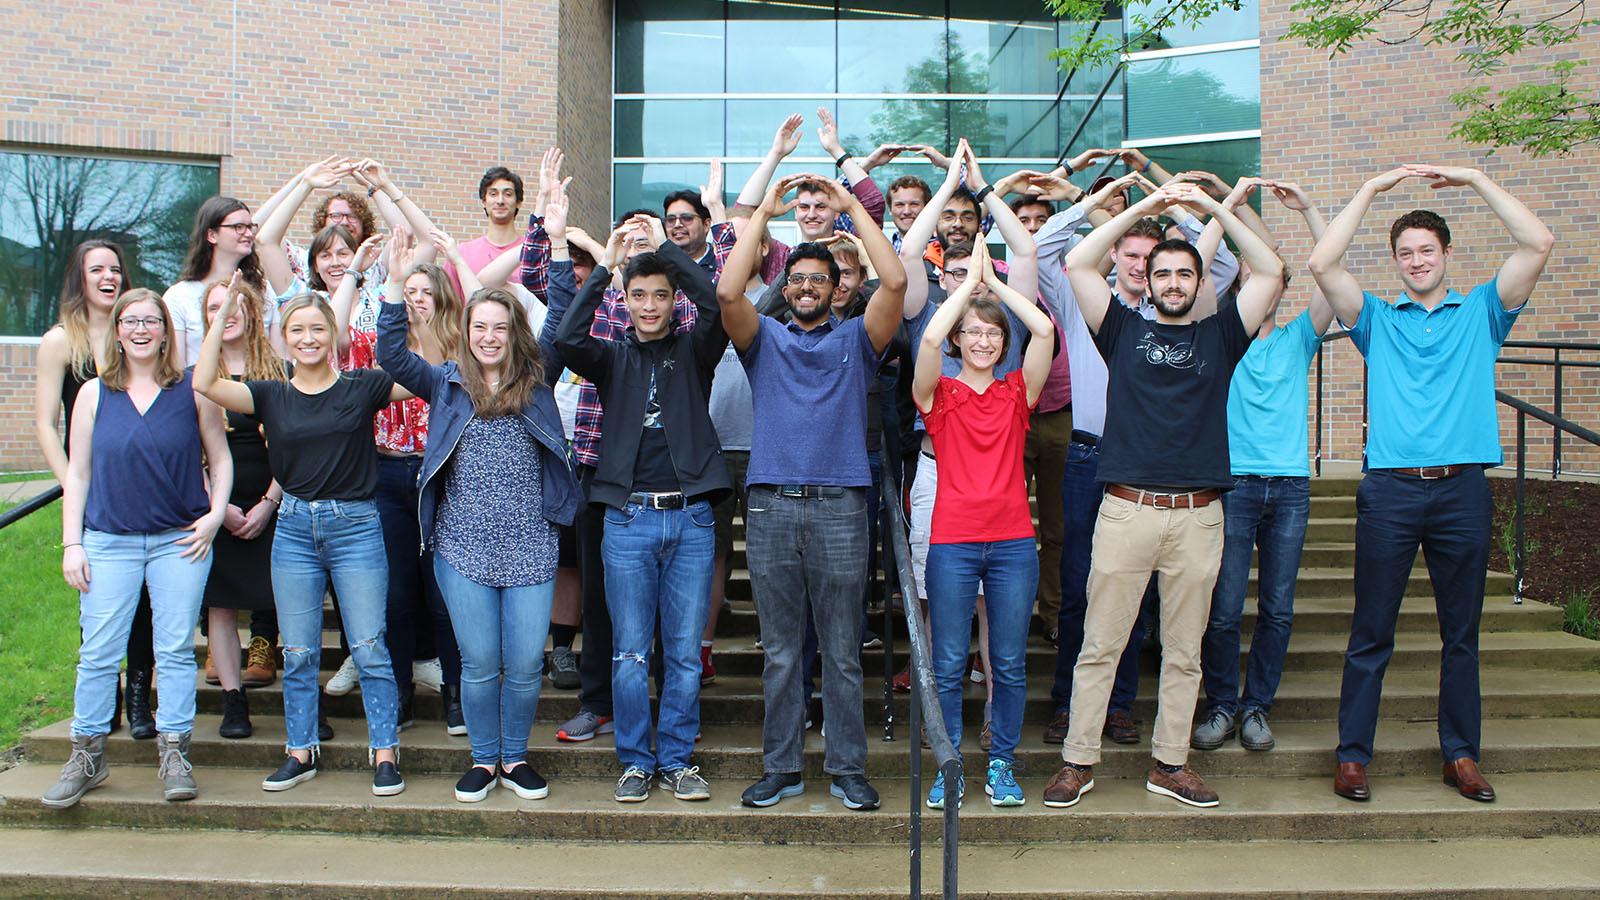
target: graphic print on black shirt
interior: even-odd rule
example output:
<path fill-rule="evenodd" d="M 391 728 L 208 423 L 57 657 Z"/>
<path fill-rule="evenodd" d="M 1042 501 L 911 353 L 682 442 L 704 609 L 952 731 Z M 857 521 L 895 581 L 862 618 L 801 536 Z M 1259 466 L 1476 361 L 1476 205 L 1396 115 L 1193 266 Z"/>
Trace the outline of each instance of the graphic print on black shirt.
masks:
<path fill-rule="evenodd" d="M 674 492 L 680 490 L 680 483 L 673 465 L 667 440 L 661 418 L 662 412 L 657 393 L 656 373 L 652 368 L 648 388 L 638 452 L 634 469 L 634 490 L 648 492 Z"/>

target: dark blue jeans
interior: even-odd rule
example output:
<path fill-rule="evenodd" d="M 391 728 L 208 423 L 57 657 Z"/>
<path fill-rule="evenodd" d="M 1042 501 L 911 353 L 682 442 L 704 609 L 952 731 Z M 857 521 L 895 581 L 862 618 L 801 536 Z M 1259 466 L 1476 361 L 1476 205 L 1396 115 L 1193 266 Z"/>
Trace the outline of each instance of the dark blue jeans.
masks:
<path fill-rule="evenodd" d="M 1291 630 L 1294 594 L 1310 508 L 1309 477 L 1237 476 L 1233 489 L 1222 497 L 1225 513 L 1223 554 L 1202 649 L 1203 681 L 1209 706 L 1232 715 L 1240 710 L 1240 666 L 1241 622 L 1253 553 L 1259 548 L 1258 616 L 1252 639 L 1242 709 L 1269 712 L 1282 676 Z"/>
<path fill-rule="evenodd" d="M 1033 537 L 984 543 L 930 544 L 928 562 L 928 602 L 934 672 L 942 715 L 951 740 L 959 747 L 962 734 L 962 693 L 967 676 L 967 662 L 979 584 L 984 586 L 993 695 L 991 759 L 1013 761 L 1020 734 L 1026 689 L 1026 649 L 1030 620 L 1038 582 L 1038 553 Z"/>
<path fill-rule="evenodd" d="M 647 772 L 668 772 L 688 766 L 699 726 L 700 638 L 706 624 L 714 549 L 714 516 L 710 504 L 701 500 L 681 509 L 657 510 L 630 503 L 621 509 L 607 508 L 604 513 L 603 556 L 613 641 L 612 684 L 618 758 L 624 766 L 636 766 Z M 658 726 L 652 730 L 649 671 L 658 623 L 660 627 L 662 672 Z"/>
<path fill-rule="evenodd" d="M 1051 693 L 1055 712 L 1068 712 L 1072 692 L 1073 670 L 1082 647 L 1087 606 L 1087 586 L 1094 529 L 1103 490 L 1096 480 L 1099 449 L 1075 439 L 1069 446 L 1062 485 L 1065 527 L 1061 564 L 1062 602 L 1058 618 L 1058 646 L 1055 677 Z M 1130 712 L 1137 694 L 1139 674 L 1139 652 L 1156 606 L 1156 581 L 1153 575 L 1143 602 L 1143 611 L 1137 619 L 1118 666 L 1108 709 L 1112 712 Z"/>
<path fill-rule="evenodd" d="M 1492 498 L 1482 469 L 1473 468 L 1450 479 L 1428 480 L 1387 470 L 1370 470 L 1358 487 L 1354 618 L 1344 666 L 1339 715 L 1338 762 L 1371 763 L 1383 676 L 1393 650 L 1398 613 L 1419 545 L 1424 552 L 1434 594 L 1442 643 L 1438 720 L 1441 755 L 1446 763 L 1464 757 L 1478 760 L 1482 718 L 1478 654 L 1478 641 L 1491 532 Z"/>
<path fill-rule="evenodd" d="M 378 489 L 374 497 L 382 529 L 389 571 L 385 633 L 396 685 L 412 685 L 412 668 L 418 646 L 434 647 L 441 664 L 444 684 L 460 684 L 461 661 L 449 612 L 436 580 L 432 551 L 421 552 L 422 538 L 418 517 L 418 478 L 422 463 L 421 457 L 380 457 Z"/>

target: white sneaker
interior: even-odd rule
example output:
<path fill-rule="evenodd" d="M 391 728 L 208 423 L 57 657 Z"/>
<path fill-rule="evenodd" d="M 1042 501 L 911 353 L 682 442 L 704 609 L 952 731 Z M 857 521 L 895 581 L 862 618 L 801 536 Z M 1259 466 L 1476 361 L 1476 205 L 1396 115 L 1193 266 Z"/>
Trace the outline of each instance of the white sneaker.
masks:
<path fill-rule="evenodd" d="M 359 683 L 357 667 L 352 657 L 347 657 L 334 675 L 324 686 L 324 692 L 331 696 L 342 696 L 348 694 L 357 687 Z"/>
<path fill-rule="evenodd" d="M 415 685 L 426 687 L 439 694 L 442 684 L 442 668 L 440 662 L 437 658 L 425 660 L 415 660 L 412 669 L 412 680 Z"/>

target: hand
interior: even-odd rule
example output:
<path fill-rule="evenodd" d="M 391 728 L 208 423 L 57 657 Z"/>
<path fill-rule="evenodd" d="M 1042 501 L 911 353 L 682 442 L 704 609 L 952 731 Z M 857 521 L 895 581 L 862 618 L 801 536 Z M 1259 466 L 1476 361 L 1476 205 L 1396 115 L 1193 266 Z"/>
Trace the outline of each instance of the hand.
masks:
<path fill-rule="evenodd" d="M 1065 177 L 1051 173 L 1030 173 L 1028 177 L 1029 186 L 1026 193 L 1051 201 L 1070 202 L 1079 196 L 1077 189 Z"/>
<path fill-rule="evenodd" d="M 1218 196 L 1226 196 L 1234 189 L 1228 183 L 1215 174 L 1202 170 L 1192 170 L 1179 174 L 1176 178 L 1197 184 Z"/>
<path fill-rule="evenodd" d="M 351 264 L 353 271 L 363 272 L 370 268 L 380 257 L 381 248 L 386 236 L 381 233 L 375 233 L 364 240 L 360 245 Z"/>
<path fill-rule="evenodd" d="M 770 152 L 781 159 L 785 158 L 796 150 L 800 139 L 799 134 L 799 127 L 803 122 L 803 117 L 799 114 L 793 114 L 783 121 L 775 133 Z"/>
<path fill-rule="evenodd" d="M 1234 210 L 1248 201 L 1249 197 L 1260 187 L 1268 182 L 1258 177 L 1245 177 L 1240 179 L 1224 199 L 1223 206 L 1230 210 Z"/>
<path fill-rule="evenodd" d="M 905 150 L 904 145 L 894 144 L 883 144 L 874 150 L 861 164 L 863 169 L 869 171 L 882 165 L 894 159 Z"/>
<path fill-rule="evenodd" d="M 1003 197 L 1018 191 L 1018 186 L 1024 182 L 1028 182 L 1031 177 L 1044 174 L 1035 170 L 1020 170 L 1002 177 L 993 184 L 995 195 Z"/>
<path fill-rule="evenodd" d="M 798 198 L 785 202 L 784 197 L 798 185 L 808 180 L 821 178 L 820 176 L 806 175 L 791 175 L 780 179 L 770 187 L 758 210 L 770 220 L 779 217 L 792 210 L 798 202 Z"/>
<path fill-rule="evenodd" d="M 402 284 L 414 259 L 416 242 L 414 234 L 406 224 L 400 223 L 393 227 L 387 250 L 387 272 L 389 283 Z"/>
<path fill-rule="evenodd" d="M 940 169 L 946 169 L 950 168 L 951 159 L 929 145 L 910 145 L 909 149 L 924 156 L 931 164 Z"/>
<path fill-rule="evenodd" d="M 1071 158 L 1067 164 L 1067 168 L 1074 172 L 1084 171 L 1097 159 L 1113 157 L 1118 155 L 1117 151 L 1100 148 L 1091 148 Z"/>
<path fill-rule="evenodd" d="M 591 258 L 597 261 L 603 257 L 605 248 L 584 230 L 577 226 L 567 225 L 566 232 L 569 246 L 574 245 L 588 252 Z"/>
<path fill-rule="evenodd" d="M 828 207 L 838 214 L 850 211 L 858 202 L 854 195 L 843 186 L 839 181 L 817 174 L 806 174 L 802 180 L 815 183 L 825 196 Z"/>
<path fill-rule="evenodd" d="M 963 162 L 966 167 L 966 182 L 969 189 L 976 193 L 989 184 L 982 175 L 977 159 L 968 142 L 963 138 L 959 145 L 964 154 Z"/>
<path fill-rule="evenodd" d="M 1211 211 L 1220 206 L 1218 201 L 1197 184 L 1174 180 L 1161 188 L 1150 197 L 1163 197 L 1163 210 L 1174 205 L 1186 205 Z"/>
<path fill-rule="evenodd" d="M 179 539 L 176 543 L 187 548 L 179 555 L 195 562 L 205 559 L 210 552 L 212 544 L 224 518 L 221 513 L 213 512 L 200 517 L 184 530 L 192 532 L 189 536 Z"/>
<path fill-rule="evenodd" d="M 241 272 L 236 268 L 230 276 L 225 292 L 225 297 L 223 305 L 213 321 L 222 322 L 232 315 L 237 307 L 240 294 L 241 280 Z"/>
<path fill-rule="evenodd" d="M 1159 186 L 1157 185 L 1143 173 L 1137 171 L 1129 173 L 1133 179 L 1131 185 L 1136 187 L 1148 196 L 1150 194 L 1155 192 Z"/>
<path fill-rule="evenodd" d="M 597 259 L 598 264 L 609 271 L 615 269 L 616 265 L 626 258 L 628 243 L 634 230 L 633 220 L 630 219 L 611 232 L 603 252 Z"/>
<path fill-rule="evenodd" d="M 706 184 L 700 186 L 699 190 L 703 203 L 709 208 L 715 206 L 719 207 L 723 205 L 723 164 L 720 158 L 711 158 L 709 165 L 708 178 Z"/>
<path fill-rule="evenodd" d="M 301 179 L 308 182 L 323 175 L 325 171 L 335 167 L 342 159 L 337 153 L 318 161 L 307 165 L 300 174 Z"/>
<path fill-rule="evenodd" d="M 971 279 L 976 274 L 987 284 L 992 285 L 998 282 L 993 259 L 986 242 L 980 238 L 973 242 L 973 252 L 969 262 L 968 278 Z"/>
<path fill-rule="evenodd" d="M 235 536 L 242 540 L 252 540 L 258 537 L 264 532 L 267 525 L 275 515 L 277 510 L 277 505 L 263 498 L 255 504 L 245 516 L 244 527 L 239 530 L 229 529 Z"/>
<path fill-rule="evenodd" d="M 1417 176 L 1430 179 L 1429 187 L 1436 190 L 1441 188 L 1453 186 L 1469 186 L 1482 175 L 1481 171 L 1469 168 L 1426 165 L 1409 165 L 1405 167 Z"/>
<path fill-rule="evenodd" d="M 1146 190 L 1147 197 L 1158 193 L 1160 189 L 1151 184 L 1138 173 L 1128 173 L 1108 183 L 1087 198 L 1090 209 L 1097 209 L 1103 206 L 1109 198 L 1128 189 L 1129 187 L 1140 183 L 1142 178 L 1144 183 L 1150 185 Z"/>
<path fill-rule="evenodd" d="M 456 241 L 452 236 L 440 229 L 435 228 L 429 235 L 429 239 L 439 254 L 443 256 L 454 264 L 460 261 L 459 247 Z"/>
<path fill-rule="evenodd" d="M 644 238 L 651 251 L 659 249 L 667 240 L 662 220 L 658 216 L 642 214 L 634 217 L 638 224 L 636 233 Z"/>
<path fill-rule="evenodd" d="M 1120 148 L 1115 152 L 1129 168 L 1142 172 L 1150 163 L 1149 157 L 1137 148 Z"/>
<path fill-rule="evenodd" d="M 824 107 L 818 107 L 817 112 L 820 122 L 817 134 L 820 144 L 830 157 L 836 159 L 845 152 L 839 139 L 837 125 L 831 113 Z"/>
<path fill-rule="evenodd" d="M 547 200 L 544 210 L 545 228 L 552 240 L 563 239 L 567 237 L 567 221 L 569 209 L 569 200 L 566 193 L 566 189 L 572 177 L 554 182 L 547 195 Z"/>
<path fill-rule="evenodd" d="M 539 192 L 548 200 L 550 192 L 555 184 L 560 183 L 560 169 L 564 159 L 564 153 L 557 147 L 552 146 L 546 150 L 542 157 L 539 169 Z"/>
<path fill-rule="evenodd" d="M 1281 181 L 1265 181 L 1264 185 L 1269 187 L 1274 196 L 1288 209 L 1299 212 L 1307 211 L 1313 205 L 1309 197 L 1297 183 Z"/>
<path fill-rule="evenodd" d="M 88 592 L 90 579 L 90 568 L 87 562 L 85 553 L 81 545 L 75 545 L 64 548 L 62 567 L 64 579 L 69 586 L 81 593 Z"/>
<path fill-rule="evenodd" d="M 945 158 L 941 154 L 940 158 L 944 160 L 944 167 L 946 174 L 942 189 L 947 188 L 952 190 L 961 183 L 962 167 L 951 162 L 951 158 Z M 966 139 L 959 139 L 956 149 L 951 157 L 958 162 L 962 160 L 966 152 Z"/>
<path fill-rule="evenodd" d="M 1401 166 L 1369 179 L 1367 184 L 1375 189 L 1376 193 L 1382 193 L 1392 189 L 1402 181 L 1412 177 L 1422 177 L 1420 173 L 1416 171 L 1410 166 Z"/>
<path fill-rule="evenodd" d="M 383 190 L 393 187 L 393 183 L 384 166 L 380 163 L 370 158 L 364 158 L 354 165 L 351 170 L 352 176 L 358 181 L 377 188 Z"/>
<path fill-rule="evenodd" d="M 246 523 L 246 517 L 244 511 L 236 505 L 230 503 L 225 507 L 223 527 L 230 533 L 238 536 Z"/>
<path fill-rule="evenodd" d="M 330 157 L 305 170 L 304 179 L 305 183 L 314 189 L 329 189 L 337 185 L 353 168 L 352 160 L 342 157 Z"/>

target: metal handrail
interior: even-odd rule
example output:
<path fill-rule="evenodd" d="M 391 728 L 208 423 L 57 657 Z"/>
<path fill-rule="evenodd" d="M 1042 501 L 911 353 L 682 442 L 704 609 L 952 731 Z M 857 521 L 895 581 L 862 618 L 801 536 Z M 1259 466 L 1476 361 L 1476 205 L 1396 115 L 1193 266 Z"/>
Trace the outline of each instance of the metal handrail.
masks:
<path fill-rule="evenodd" d="M 886 508 L 885 529 L 891 539 L 892 551 L 900 581 L 910 652 L 911 691 L 909 720 L 910 774 L 910 897 L 921 899 L 922 775 L 922 754 L 917 735 L 925 731 L 933 755 L 947 787 L 947 795 L 956 790 L 961 778 L 961 763 L 943 722 L 934 681 L 927 633 L 918 601 L 917 579 L 912 567 L 907 522 L 898 481 L 891 467 L 885 465 L 881 477 L 882 497 Z M 958 822 L 959 802 L 946 802 L 944 812 L 943 845 L 943 896 L 949 900 L 957 897 L 958 867 Z"/>
<path fill-rule="evenodd" d="M 28 500 L 0 514 L 0 529 L 7 527 L 61 498 L 63 493 L 60 486 L 56 485 Z"/>
<path fill-rule="evenodd" d="M 1515 549 L 1513 562 L 1514 576 L 1514 604 L 1522 604 L 1524 597 L 1526 558 L 1524 532 L 1526 464 L 1526 418 L 1531 416 L 1557 429 L 1557 433 L 1565 432 L 1592 445 L 1600 446 L 1600 434 L 1503 391 L 1496 390 L 1496 400 L 1514 409 L 1517 415 L 1517 436 L 1515 510 Z"/>

